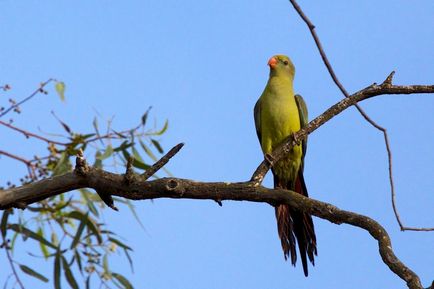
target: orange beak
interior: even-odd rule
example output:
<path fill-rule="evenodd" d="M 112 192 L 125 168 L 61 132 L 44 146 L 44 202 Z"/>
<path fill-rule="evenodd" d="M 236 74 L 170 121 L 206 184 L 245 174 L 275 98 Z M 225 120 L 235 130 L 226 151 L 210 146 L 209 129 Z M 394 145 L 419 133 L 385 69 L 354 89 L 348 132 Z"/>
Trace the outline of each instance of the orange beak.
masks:
<path fill-rule="evenodd" d="M 274 69 L 278 62 L 278 61 L 275 57 L 271 57 L 268 62 L 268 64 L 270 67 L 270 68 Z"/>

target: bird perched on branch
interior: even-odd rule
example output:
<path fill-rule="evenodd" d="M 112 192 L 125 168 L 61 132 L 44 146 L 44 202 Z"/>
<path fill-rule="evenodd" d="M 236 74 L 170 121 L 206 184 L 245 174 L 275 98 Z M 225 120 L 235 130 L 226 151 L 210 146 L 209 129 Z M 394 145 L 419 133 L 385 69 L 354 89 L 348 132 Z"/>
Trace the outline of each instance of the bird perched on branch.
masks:
<path fill-rule="evenodd" d="M 254 115 L 256 130 L 263 153 L 267 156 L 289 136 L 307 125 L 308 121 L 306 104 L 301 96 L 294 94 L 293 83 L 295 68 L 290 59 L 284 55 L 275 55 L 268 60 L 270 71 L 268 82 L 254 109 Z M 285 204 L 279 204 L 275 209 L 278 231 L 285 259 L 291 256 L 291 263 L 295 266 L 297 260 L 296 243 L 298 246 L 305 276 L 308 276 L 308 270 L 307 257 L 314 266 L 314 255 L 317 255 L 316 238 L 311 215 L 296 210 Z M 304 163 L 307 141 L 306 139 L 292 149 L 289 153 L 272 166 L 272 170 L 274 181 L 274 188 L 292 190 L 307 197 L 308 195 L 303 176 Z"/>

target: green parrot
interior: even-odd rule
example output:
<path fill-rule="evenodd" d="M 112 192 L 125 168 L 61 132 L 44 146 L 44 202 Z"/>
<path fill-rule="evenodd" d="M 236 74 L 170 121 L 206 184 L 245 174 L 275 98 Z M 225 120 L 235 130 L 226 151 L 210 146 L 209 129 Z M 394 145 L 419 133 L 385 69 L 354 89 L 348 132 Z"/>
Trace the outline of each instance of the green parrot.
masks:
<path fill-rule="evenodd" d="M 289 136 L 307 125 L 307 108 L 302 96 L 294 94 L 293 83 L 295 68 L 290 59 L 284 55 L 274 55 L 268 62 L 270 69 L 269 79 L 265 88 L 254 108 L 254 115 L 256 130 L 262 150 L 265 155 L 269 154 Z M 278 233 L 280 238 L 285 260 L 291 255 L 291 262 L 295 266 L 297 260 L 296 245 L 297 242 L 305 276 L 308 276 L 307 256 L 314 266 L 314 255 L 317 255 L 316 238 L 312 218 L 309 214 L 300 212 L 285 204 L 274 207 L 277 221 Z M 304 160 L 308 141 L 304 139 L 300 145 L 293 147 L 289 154 L 275 164 L 272 168 L 275 188 L 292 190 L 307 197 L 308 195 L 303 176 Z"/>

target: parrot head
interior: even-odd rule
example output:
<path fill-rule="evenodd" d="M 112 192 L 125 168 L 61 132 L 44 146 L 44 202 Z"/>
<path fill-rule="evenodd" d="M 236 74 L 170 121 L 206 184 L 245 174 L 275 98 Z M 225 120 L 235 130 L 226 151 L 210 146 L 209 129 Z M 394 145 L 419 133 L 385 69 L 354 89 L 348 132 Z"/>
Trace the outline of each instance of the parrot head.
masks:
<path fill-rule="evenodd" d="M 292 78 L 294 77 L 295 72 L 295 68 L 292 62 L 287 55 L 276 55 L 274 56 L 273 56 L 269 59 L 268 64 L 270 67 L 270 76 L 288 76 Z"/>

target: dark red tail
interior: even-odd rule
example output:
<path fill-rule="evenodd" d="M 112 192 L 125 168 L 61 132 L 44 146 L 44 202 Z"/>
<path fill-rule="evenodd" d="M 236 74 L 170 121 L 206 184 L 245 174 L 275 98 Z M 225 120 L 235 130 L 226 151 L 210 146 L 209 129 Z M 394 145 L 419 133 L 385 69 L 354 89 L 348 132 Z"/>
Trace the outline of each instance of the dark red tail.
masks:
<path fill-rule="evenodd" d="M 297 260 L 296 245 L 296 241 L 298 244 L 299 250 L 302 261 L 303 268 L 305 276 L 308 276 L 308 271 L 307 256 L 314 266 L 314 255 L 317 255 L 316 239 L 313 222 L 311 215 L 294 210 L 289 206 L 285 204 L 282 205 L 278 205 L 275 209 L 278 231 L 285 259 L 286 261 L 289 256 L 291 256 L 291 263 L 295 266 Z M 274 176 L 274 187 L 276 188 L 291 189 L 307 197 L 308 195 L 302 172 L 300 170 L 295 185 L 287 183 L 281 183 L 278 177 Z"/>

